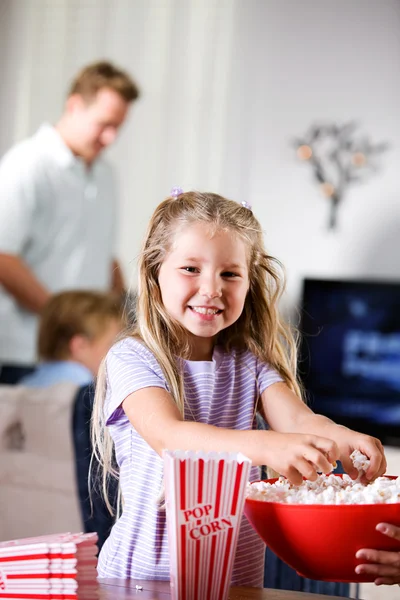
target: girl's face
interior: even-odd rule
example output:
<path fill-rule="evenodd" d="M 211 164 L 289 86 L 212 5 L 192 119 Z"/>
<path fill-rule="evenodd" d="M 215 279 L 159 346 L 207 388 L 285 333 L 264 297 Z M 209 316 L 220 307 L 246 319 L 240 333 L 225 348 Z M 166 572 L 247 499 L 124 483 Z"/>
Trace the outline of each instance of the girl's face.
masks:
<path fill-rule="evenodd" d="M 184 229 L 176 238 L 169 253 L 160 267 L 159 276 L 159 284 L 164 306 L 169 315 L 179 322 L 188 331 L 192 344 L 191 360 L 210 360 L 216 334 L 233 324 L 241 316 L 249 286 L 248 260 L 245 243 L 231 231 L 218 231 L 212 236 L 206 224 L 193 224 Z"/>

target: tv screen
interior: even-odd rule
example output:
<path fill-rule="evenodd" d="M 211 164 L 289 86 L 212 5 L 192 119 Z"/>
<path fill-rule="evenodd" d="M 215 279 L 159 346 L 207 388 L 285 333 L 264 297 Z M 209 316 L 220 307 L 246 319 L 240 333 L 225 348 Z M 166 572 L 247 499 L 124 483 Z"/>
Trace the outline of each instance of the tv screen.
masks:
<path fill-rule="evenodd" d="M 377 436 L 384 444 L 400 446 L 400 282 L 360 281 L 305 279 L 303 287 L 300 330 L 302 335 L 299 370 L 313 410 L 329 417 L 337 422 L 362 432 Z"/>

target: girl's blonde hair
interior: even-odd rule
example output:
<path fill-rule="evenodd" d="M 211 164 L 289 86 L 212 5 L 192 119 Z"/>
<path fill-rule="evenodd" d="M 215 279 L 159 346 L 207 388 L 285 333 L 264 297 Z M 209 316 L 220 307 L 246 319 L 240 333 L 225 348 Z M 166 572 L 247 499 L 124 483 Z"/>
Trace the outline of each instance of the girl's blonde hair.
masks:
<path fill-rule="evenodd" d="M 285 285 L 282 265 L 265 251 L 261 225 L 249 208 L 215 194 L 192 191 L 164 200 L 156 209 L 150 221 L 139 259 L 139 286 L 137 302 L 137 321 L 129 334 L 141 340 L 155 355 L 165 375 L 170 392 L 182 415 L 184 414 L 184 390 L 181 363 L 176 357 L 185 358 L 189 357 L 189 346 L 185 329 L 175 320 L 170 317 L 163 306 L 158 279 L 160 267 L 172 247 L 177 235 L 188 226 L 200 223 L 207 225 L 211 234 L 222 230 L 232 232 L 244 241 L 248 249 L 249 289 L 242 314 L 236 322 L 219 333 L 217 343 L 227 351 L 233 348 L 250 350 L 260 360 L 268 363 L 279 373 L 290 388 L 301 397 L 301 392 L 296 373 L 297 352 L 295 339 L 291 330 L 280 318 L 278 306 Z M 112 441 L 105 427 L 103 412 L 105 367 L 103 363 L 97 385 L 92 427 L 93 447 L 97 459 L 103 467 L 103 490 L 106 494 L 108 475 L 118 475 L 112 465 Z"/>

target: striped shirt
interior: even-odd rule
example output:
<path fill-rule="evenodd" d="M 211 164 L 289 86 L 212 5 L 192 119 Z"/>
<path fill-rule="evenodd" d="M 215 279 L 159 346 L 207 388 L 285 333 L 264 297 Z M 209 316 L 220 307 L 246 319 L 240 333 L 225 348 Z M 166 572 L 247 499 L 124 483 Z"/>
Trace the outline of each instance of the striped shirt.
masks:
<path fill-rule="evenodd" d="M 106 421 L 115 445 L 116 457 L 120 472 L 120 483 L 124 502 L 123 513 L 114 526 L 100 553 L 98 571 L 99 577 L 110 577 L 164 580 L 170 579 L 166 520 L 166 515 L 157 502 L 163 485 L 163 460 L 139 435 L 128 420 L 121 406 L 124 399 L 133 392 L 148 387 L 160 387 L 169 391 L 164 375 L 154 355 L 140 342 L 132 338 L 126 338 L 115 345 L 107 354 L 107 389 L 104 409 Z M 255 429 L 255 403 L 261 393 L 272 384 L 283 380 L 270 366 L 260 362 L 250 351 L 234 351 L 227 353 L 216 346 L 211 361 L 184 361 L 185 419 L 230 429 L 245 430 Z M 262 587 L 263 581 L 265 545 L 243 515 L 232 577 L 232 585 Z M 258 467 L 251 467 L 250 481 L 258 479 L 260 474 Z"/>

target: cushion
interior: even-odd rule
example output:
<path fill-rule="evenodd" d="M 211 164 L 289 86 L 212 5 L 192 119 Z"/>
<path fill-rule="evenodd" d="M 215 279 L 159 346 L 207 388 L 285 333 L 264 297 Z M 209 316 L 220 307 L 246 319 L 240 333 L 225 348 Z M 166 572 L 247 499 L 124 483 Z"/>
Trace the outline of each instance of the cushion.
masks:
<path fill-rule="evenodd" d="M 72 436 L 72 421 L 74 402 L 78 387 L 75 383 L 66 382 L 53 385 L 46 388 L 23 388 L 21 399 L 21 420 L 24 437 L 24 451 L 30 454 L 74 462 L 74 456 Z"/>

